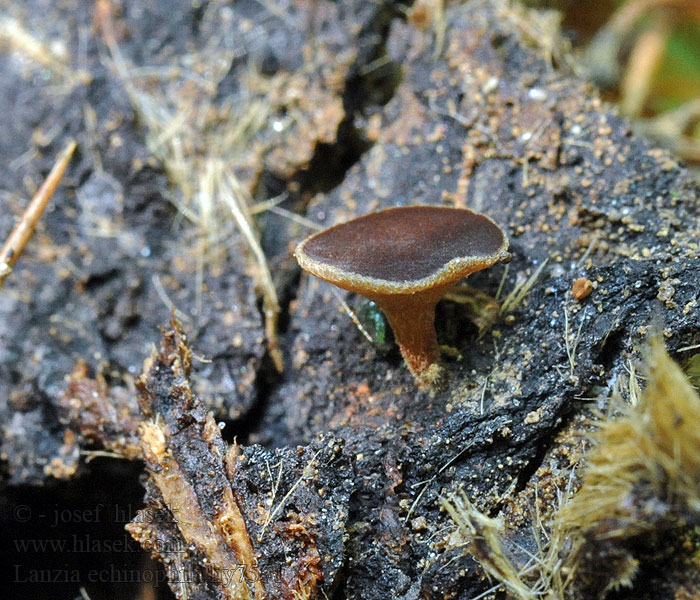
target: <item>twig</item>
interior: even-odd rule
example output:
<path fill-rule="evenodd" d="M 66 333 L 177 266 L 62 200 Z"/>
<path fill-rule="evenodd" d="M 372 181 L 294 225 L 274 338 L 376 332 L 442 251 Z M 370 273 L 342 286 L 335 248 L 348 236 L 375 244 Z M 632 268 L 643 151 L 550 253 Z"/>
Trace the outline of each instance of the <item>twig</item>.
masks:
<path fill-rule="evenodd" d="M 5 244 L 0 252 L 0 289 L 9 274 L 12 272 L 12 268 L 23 251 L 37 224 L 56 188 L 61 180 L 76 147 L 76 142 L 71 140 L 60 154 L 46 179 L 34 196 L 24 212 L 20 220 L 11 232 Z"/>

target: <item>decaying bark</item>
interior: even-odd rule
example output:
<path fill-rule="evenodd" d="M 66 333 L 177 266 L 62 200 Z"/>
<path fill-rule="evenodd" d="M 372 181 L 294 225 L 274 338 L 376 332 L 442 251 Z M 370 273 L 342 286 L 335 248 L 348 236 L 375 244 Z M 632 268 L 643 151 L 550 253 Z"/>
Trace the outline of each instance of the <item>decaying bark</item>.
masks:
<path fill-rule="evenodd" d="M 191 354 L 179 324 L 174 320 L 164 334 L 162 349 L 147 360 L 138 383 L 143 421 L 139 429 L 142 456 L 148 470 L 147 505 L 126 528 L 139 543 L 166 566 L 171 588 L 178 598 L 224 598 L 228 599 L 309 598 L 331 593 L 342 558 L 352 473 L 341 442 L 331 436 L 321 437 L 310 447 L 273 452 L 258 448 L 227 447 L 212 415 L 192 393 L 189 380 Z"/>

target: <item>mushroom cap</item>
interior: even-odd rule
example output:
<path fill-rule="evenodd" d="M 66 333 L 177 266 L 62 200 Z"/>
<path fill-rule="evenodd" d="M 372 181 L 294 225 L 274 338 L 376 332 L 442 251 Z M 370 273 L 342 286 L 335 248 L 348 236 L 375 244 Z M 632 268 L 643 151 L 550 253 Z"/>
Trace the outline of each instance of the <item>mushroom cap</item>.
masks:
<path fill-rule="evenodd" d="M 310 236 L 298 245 L 295 255 L 301 267 L 316 276 L 340 287 L 366 295 L 388 295 L 411 294 L 449 285 L 472 273 L 508 258 L 508 241 L 502 229 L 486 216 L 465 209 L 436 206 L 408 206 L 388 209 L 368 214 Z"/>

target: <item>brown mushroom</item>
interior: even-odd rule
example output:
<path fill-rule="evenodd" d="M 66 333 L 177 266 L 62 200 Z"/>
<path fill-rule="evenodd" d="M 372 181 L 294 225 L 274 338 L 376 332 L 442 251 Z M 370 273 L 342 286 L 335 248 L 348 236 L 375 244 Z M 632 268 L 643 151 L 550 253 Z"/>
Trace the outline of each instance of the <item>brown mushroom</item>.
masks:
<path fill-rule="evenodd" d="M 439 349 L 434 324 L 436 304 L 456 282 L 472 273 L 509 258 L 507 238 L 501 228 L 486 216 L 464 209 L 434 206 L 411 206 L 388 209 L 368 214 L 310 236 L 298 245 L 294 255 L 303 269 L 342 288 L 356 292 L 374 301 L 386 314 L 405 362 L 420 386 L 434 387 L 440 378 Z"/>

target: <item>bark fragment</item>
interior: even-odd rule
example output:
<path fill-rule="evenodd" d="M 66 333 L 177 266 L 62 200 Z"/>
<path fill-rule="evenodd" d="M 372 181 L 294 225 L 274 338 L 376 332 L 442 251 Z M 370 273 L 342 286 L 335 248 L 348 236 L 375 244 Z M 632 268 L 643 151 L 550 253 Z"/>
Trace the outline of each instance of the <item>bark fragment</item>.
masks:
<path fill-rule="evenodd" d="M 323 437 L 309 447 L 272 453 L 256 447 L 244 449 L 226 445 L 213 418 L 191 391 L 189 380 L 191 354 L 178 323 L 174 320 L 164 333 L 163 347 L 146 361 L 139 383 L 141 409 L 145 419 L 138 428 L 142 454 L 148 470 L 147 505 L 127 528 L 135 539 L 165 565 L 173 591 L 179 598 L 210 597 L 235 599 L 310 598 L 332 588 L 342 560 L 350 472 L 340 441 Z M 151 515 L 167 515 L 167 519 L 151 519 Z"/>

